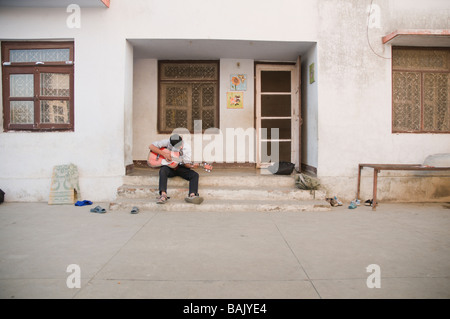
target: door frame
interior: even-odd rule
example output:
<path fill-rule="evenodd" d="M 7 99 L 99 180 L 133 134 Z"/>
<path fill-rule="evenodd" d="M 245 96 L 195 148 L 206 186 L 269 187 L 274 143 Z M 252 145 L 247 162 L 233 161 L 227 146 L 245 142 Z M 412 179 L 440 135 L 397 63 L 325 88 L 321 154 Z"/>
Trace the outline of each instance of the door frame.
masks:
<path fill-rule="evenodd" d="M 255 63 L 255 118 L 256 140 L 256 168 L 265 168 L 271 164 L 267 163 L 261 163 L 261 131 L 261 78 L 261 71 L 291 71 L 291 140 L 291 162 L 294 163 L 296 168 L 300 171 L 301 131 L 301 111 L 300 84 L 301 74 L 300 75 L 301 66 L 301 60 L 299 56 L 296 63 Z"/>

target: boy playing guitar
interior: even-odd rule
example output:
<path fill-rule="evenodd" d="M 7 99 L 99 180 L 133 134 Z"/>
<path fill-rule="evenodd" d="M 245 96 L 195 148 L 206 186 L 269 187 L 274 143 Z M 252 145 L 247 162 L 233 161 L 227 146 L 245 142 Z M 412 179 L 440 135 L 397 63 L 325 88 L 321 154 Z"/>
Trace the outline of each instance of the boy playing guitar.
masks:
<path fill-rule="evenodd" d="M 182 137 L 177 134 L 173 134 L 169 139 L 162 140 L 152 143 L 149 147 L 150 151 L 149 160 L 149 165 L 154 167 L 156 165 L 161 166 L 159 173 L 159 194 L 160 196 L 157 201 L 158 204 L 165 204 L 169 198 L 167 195 L 167 182 L 170 177 L 179 176 L 189 181 L 189 195 L 185 199 L 186 202 L 196 204 L 200 204 L 203 202 L 203 198 L 199 196 L 198 191 L 199 174 L 191 168 L 197 168 L 200 164 L 191 164 L 191 150 L 190 145 L 182 140 Z M 210 165 L 205 165 L 205 169 L 211 169 Z"/>

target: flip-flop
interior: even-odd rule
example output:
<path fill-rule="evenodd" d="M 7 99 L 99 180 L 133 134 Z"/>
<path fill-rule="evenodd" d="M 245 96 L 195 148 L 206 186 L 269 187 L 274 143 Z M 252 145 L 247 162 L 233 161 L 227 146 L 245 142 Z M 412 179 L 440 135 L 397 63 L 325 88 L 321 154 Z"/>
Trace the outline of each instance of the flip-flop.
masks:
<path fill-rule="evenodd" d="M 92 205 L 93 203 L 92 201 L 84 200 L 82 201 L 77 201 L 75 204 L 75 206 L 79 206 Z"/>
<path fill-rule="evenodd" d="M 139 208 L 137 207 L 133 207 L 130 213 L 133 214 L 137 214 L 139 212 Z"/>
<path fill-rule="evenodd" d="M 90 212 L 97 213 L 102 213 L 100 214 L 106 213 L 106 210 L 103 208 L 99 206 L 96 206 L 96 207 L 90 210 Z"/>

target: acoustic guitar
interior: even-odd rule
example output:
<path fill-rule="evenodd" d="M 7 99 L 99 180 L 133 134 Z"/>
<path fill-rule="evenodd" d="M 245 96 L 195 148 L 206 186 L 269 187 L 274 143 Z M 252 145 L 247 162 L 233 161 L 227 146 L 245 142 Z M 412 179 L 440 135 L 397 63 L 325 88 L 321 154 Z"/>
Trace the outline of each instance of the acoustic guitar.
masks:
<path fill-rule="evenodd" d="M 171 151 L 171 153 L 172 161 L 170 162 L 166 160 L 163 156 L 154 152 L 150 150 L 149 153 L 147 162 L 149 166 L 153 168 L 157 168 L 162 166 L 164 165 L 174 169 L 180 164 L 184 164 L 183 163 L 180 157 L 180 153 L 175 151 Z M 203 164 L 199 164 L 199 166 L 204 168 L 206 172 L 211 172 L 212 168 L 213 168 L 212 165 L 205 163 L 201 163 Z M 167 148 L 162 148 L 159 150 L 163 150 Z M 192 164 L 194 163 L 190 163 L 188 164 Z"/>

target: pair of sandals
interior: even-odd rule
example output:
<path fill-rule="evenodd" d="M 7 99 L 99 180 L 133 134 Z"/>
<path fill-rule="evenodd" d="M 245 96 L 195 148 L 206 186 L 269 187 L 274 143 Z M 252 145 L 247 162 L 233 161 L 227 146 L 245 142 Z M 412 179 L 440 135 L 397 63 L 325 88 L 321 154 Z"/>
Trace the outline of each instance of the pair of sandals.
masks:
<path fill-rule="evenodd" d="M 100 206 L 96 206 L 96 207 L 91 209 L 90 212 L 95 213 L 99 213 L 101 214 L 106 213 L 106 209 L 105 209 Z M 137 207 L 133 207 L 130 213 L 133 214 L 137 214 L 139 212 L 139 208 Z"/>

